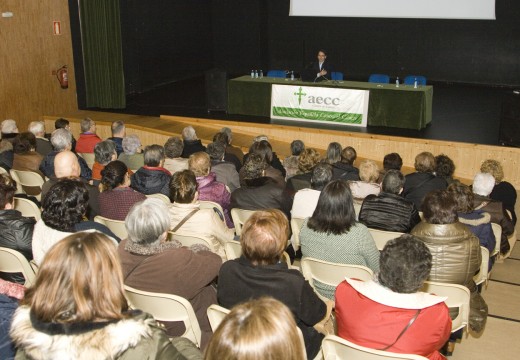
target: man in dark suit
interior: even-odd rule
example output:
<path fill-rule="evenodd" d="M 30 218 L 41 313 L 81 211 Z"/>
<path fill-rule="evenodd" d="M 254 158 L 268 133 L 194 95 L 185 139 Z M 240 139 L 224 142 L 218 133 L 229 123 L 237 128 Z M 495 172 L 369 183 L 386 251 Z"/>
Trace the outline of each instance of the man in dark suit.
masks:
<path fill-rule="evenodd" d="M 331 80 L 332 71 L 332 67 L 329 61 L 327 61 L 327 54 L 325 50 L 319 49 L 317 56 L 317 61 L 313 65 L 313 70 L 315 70 L 316 76 L 316 81 L 320 81 Z"/>

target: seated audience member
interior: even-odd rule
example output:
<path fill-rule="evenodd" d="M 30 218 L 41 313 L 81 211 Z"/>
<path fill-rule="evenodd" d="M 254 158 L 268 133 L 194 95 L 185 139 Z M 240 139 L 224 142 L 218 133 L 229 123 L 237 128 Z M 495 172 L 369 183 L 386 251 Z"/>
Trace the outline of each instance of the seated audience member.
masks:
<path fill-rule="evenodd" d="M 379 195 L 381 188 L 379 183 L 377 183 L 380 175 L 379 169 L 377 165 L 374 161 L 370 160 L 363 160 L 360 165 L 359 169 L 359 173 L 360 181 L 354 181 L 348 182 L 354 199 L 361 201 L 368 195 Z"/>
<path fill-rule="evenodd" d="M 224 242 L 234 239 L 234 231 L 226 226 L 225 220 L 221 218 L 213 209 L 201 209 L 198 199 L 197 183 L 195 175 L 191 170 L 184 170 L 174 174 L 170 184 L 171 198 L 173 202 L 169 207 L 170 221 L 170 227 L 171 231 L 180 235 L 196 235 L 201 236 L 209 240 L 214 245 L 214 250 L 224 261 L 227 259 L 224 249 Z"/>
<path fill-rule="evenodd" d="M 126 129 L 125 125 L 123 121 L 118 120 L 111 123 L 111 130 L 112 136 L 107 139 L 107 140 L 111 140 L 115 144 L 117 155 L 118 157 L 122 152 L 123 154 L 123 146 L 122 142 L 126 135 Z"/>
<path fill-rule="evenodd" d="M 442 154 L 435 157 L 435 175 L 444 179 L 448 185 L 449 185 L 455 182 L 460 183 L 459 181 L 453 178 L 453 176 L 455 169 L 455 165 L 451 158 L 446 155 Z"/>
<path fill-rule="evenodd" d="M 216 175 L 216 180 L 224 184 L 229 188 L 231 192 L 240 187 L 240 182 L 238 173 L 234 164 L 230 162 L 224 161 L 225 149 L 223 144 L 219 142 L 214 142 L 207 145 L 207 152 L 210 158 L 211 162 L 211 169 L 210 171 Z"/>
<path fill-rule="evenodd" d="M 269 354 L 270 359 L 299 360 L 306 358 L 305 348 L 298 333 L 295 321 L 289 308 L 279 301 L 271 297 L 261 297 L 235 306 L 223 320 L 214 334 L 205 352 L 204 360 L 239 359 L 259 359 Z"/>
<path fill-rule="evenodd" d="M 379 269 L 379 252 L 373 239 L 366 226 L 356 221 L 356 217 L 351 192 L 346 181 L 340 179 L 329 182 L 321 192 L 316 208 L 312 216 L 304 222 L 300 232 L 301 251 L 303 257 L 310 257 L 334 263 L 361 265 L 368 267 L 376 273 Z M 329 299 L 333 299 L 335 287 L 317 283 L 316 288 L 318 292 Z"/>
<path fill-rule="evenodd" d="M 18 134 L 13 141 L 13 149 L 14 155 L 12 168 L 16 170 L 29 171 L 35 172 L 39 174 L 43 177 L 45 176 L 40 172 L 39 168 L 41 163 L 43 159 L 42 155 L 35 151 L 36 147 L 36 137 L 32 133 L 28 132 Z"/>
<path fill-rule="evenodd" d="M 230 162 L 231 163 L 235 166 L 235 170 L 238 172 L 242 166 L 243 152 L 242 155 L 238 156 L 233 153 L 224 152 L 224 161 Z M 213 142 L 215 143 L 219 143 L 223 145 L 225 150 L 225 148 L 229 145 L 227 134 L 224 132 L 217 132 L 213 137 Z"/>
<path fill-rule="evenodd" d="M 281 173 L 281 176 L 284 180 L 286 175 L 285 169 L 282 164 L 276 153 L 272 149 L 272 147 L 266 135 L 260 135 L 253 138 L 253 143 L 249 149 L 249 153 L 244 155 L 243 162 L 245 162 L 250 153 L 254 152 L 263 154 L 266 158 L 267 163 L 275 169 Z M 269 150 L 265 149 L 265 144 L 262 144 L 258 147 L 254 144 L 257 143 L 265 142 L 263 141 L 267 142 L 267 146 Z M 273 176 L 272 174 L 268 176 Z"/>
<path fill-rule="evenodd" d="M 392 153 L 385 155 L 385 156 L 383 160 L 383 167 L 385 172 L 392 169 L 396 170 L 401 171 L 401 170 L 403 163 L 401 156 L 397 153 Z"/>
<path fill-rule="evenodd" d="M 188 159 L 181 157 L 183 151 L 184 145 L 182 139 L 178 137 L 170 137 L 166 142 L 164 146 L 165 156 L 164 167 L 173 174 L 176 172 L 188 169 Z"/>
<path fill-rule="evenodd" d="M 216 176 L 214 173 L 210 173 L 211 164 L 209 155 L 204 152 L 198 152 L 190 155 L 188 163 L 189 169 L 195 174 L 197 183 L 198 200 L 217 202 L 223 208 L 226 223 L 229 228 L 234 228 L 234 226 L 230 216 L 230 192 L 228 191 L 223 183 L 216 181 Z"/>
<path fill-rule="evenodd" d="M 102 141 L 100 137 L 96 135 L 96 126 L 95 122 L 91 119 L 87 117 L 80 122 L 81 133 L 79 139 L 77 140 L 75 152 L 80 153 L 94 153 L 94 148 L 96 144 Z"/>
<path fill-rule="evenodd" d="M 490 214 L 492 223 L 496 223 L 500 225 L 502 229 L 500 244 L 500 253 L 504 255 L 510 250 L 510 245 L 508 239 L 514 232 L 514 226 L 512 220 L 507 213 L 505 207 L 502 202 L 494 200 L 489 197 L 495 185 L 495 179 L 490 173 L 477 173 L 474 178 L 472 188 L 474 195 L 474 209 L 483 211 Z"/>
<path fill-rule="evenodd" d="M 447 183 L 445 179 L 435 176 L 434 172 L 435 170 L 435 157 L 429 152 L 422 152 L 416 156 L 414 165 L 416 172 L 409 174 L 405 176 L 405 183 L 403 193 L 404 198 L 414 203 L 419 210 L 424 197 L 431 191 L 446 189 Z"/>
<path fill-rule="evenodd" d="M 136 190 L 146 195 L 152 194 L 161 193 L 167 196 L 170 194 L 169 185 L 171 178 L 171 173 L 163 167 L 164 159 L 164 148 L 159 145 L 155 144 L 144 147 L 144 166 L 142 167 L 131 176 L 131 187 Z"/>
<path fill-rule="evenodd" d="M 104 225 L 91 221 L 82 221 L 86 211 L 89 197 L 87 187 L 79 180 L 66 178 L 60 180 L 50 188 L 42 203 L 42 210 L 41 219 L 36 222 L 33 233 L 32 242 L 32 250 L 35 263 L 38 265 L 42 262 L 44 256 L 53 245 L 72 233 L 79 231 L 92 230 L 97 230 L 113 238 L 113 240 L 118 242 L 121 240 L 116 236 Z"/>
<path fill-rule="evenodd" d="M 221 258 L 213 253 L 205 246 L 195 245 L 189 248 L 183 246 L 178 241 L 167 239 L 170 222 L 167 205 L 160 200 L 151 198 L 137 203 L 132 207 L 125 221 L 129 237 L 120 243 L 118 250 L 121 261 L 125 283 L 134 288 L 145 291 L 174 294 L 185 298 L 192 304 L 202 331 L 202 343 L 204 347 L 212 333 L 206 313 L 208 306 L 216 302 L 216 293 L 211 284 L 217 276 L 221 265 Z M 184 333 L 184 326 L 180 323 L 167 323 L 167 332 L 169 336 L 178 335 Z"/>
<path fill-rule="evenodd" d="M 14 209 L 14 195 L 17 189 L 16 182 L 10 178 L 8 174 L 0 174 L 0 247 L 8 248 L 20 252 L 28 261 L 32 260 L 32 238 L 34 226 L 36 222 L 33 217 L 28 218 L 23 216 L 20 212 Z M 22 284 L 26 282 L 21 273 L 0 273 L 2 279 Z"/>
<path fill-rule="evenodd" d="M 53 150 L 52 146 L 49 140 L 45 136 L 45 125 L 43 121 L 32 121 L 28 127 L 28 131 L 32 133 L 36 138 L 36 151 L 44 157 Z"/>
<path fill-rule="evenodd" d="M 70 132 L 70 123 L 67 119 L 61 118 L 60 118 L 55 121 L 55 130 L 60 129 L 65 129 Z M 71 143 L 71 151 L 75 152 L 76 140 L 71 133 L 72 140 Z"/>
<path fill-rule="evenodd" d="M 271 209 L 264 211 L 257 211 L 245 222 L 241 236 L 242 256 L 238 259 L 231 260 L 223 264 L 219 274 L 219 283 L 217 291 L 219 305 L 229 308 L 248 300 L 259 298 L 263 296 L 271 296 L 283 303 L 290 309 L 303 335 L 308 359 L 314 359 L 319 352 L 323 336 L 312 327 L 329 315 L 327 306 L 314 292 L 309 284 L 298 270 L 288 269 L 287 265 L 282 259 L 287 242 L 289 227 L 287 219 L 281 211 Z"/>
<path fill-rule="evenodd" d="M 72 135 L 69 130 L 64 129 L 58 129 L 53 132 L 51 136 L 51 142 L 55 150 L 51 152 L 42 160 L 39 170 L 47 177 L 51 179 L 56 177 L 54 166 L 54 161 L 57 154 L 63 151 L 71 151 L 72 147 Z M 92 170 L 88 166 L 85 160 L 75 153 L 80 167 L 80 177 L 89 182 L 92 178 Z"/>
<path fill-rule="evenodd" d="M 282 210 L 288 216 L 290 216 L 290 210 L 292 206 L 292 201 L 283 188 L 279 187 L 275 180 L 274 180 L 266 174 L 267 165 L 264 157 L 258 154 L 250 154 L 246 159 L 241 170 L 243 172 L 244 182 L 240 188 L 232 192 L 231 197 L 231 208 L 236 208 L 250 210 L 269 209 L 269 208 Z"/>
<path fill-rule="evenodd" d="M 512 184 L 504 180 L 504 172 L 502 166 L 498 161 L 489 159 L 483 162 L 480 169 L 481 172 L 491 174 L 495 180 L 495 185 L 489 196 L 491 199 L 502 202 L 504 208 L 510 212 L 513 223 L 515 226 L 517 219 L 515 211 L 515 206 L 517 198 L 517 194 L 516 190 Z"/>
<path fill-rule="evenodd" d="M 480 245 L 488 249 L 490 255 L 492 254 L 496 244 L 496 240 L 491 225 L 491 216 L 487 213 L 480 209 L 476 210 L 474 208 L 474 195 L 468 186 L 460 183 L 453 183 L 448 186 L 447 190 L 454 198 L 457 203 L 457 214 L 460 222 L 468 226 L 471 231 L 479 238 Z M 494 262 L 494 258 L 490 258 L 489 269 L 490 270 Z"/>
<path fill-rule="evenodd" d="M 14 359 L 16 354 L 16 348 L 10 336 L 9 332 L 11 328 L 12 319 L 15 312 L 18 307 L 19 301 L 23 299 L 26 288 L 22 285 L 16 283 L 5 281 L 0 279 L 0 359 Z"/>
<path fill-rule="evenodd" d="M 382 187 L 382 192 L 377 195 L 368 195 L 364 200 L 359 215 L 359 221 L 370 228 L 388 231 L 408 233 L 417 224 L 421 221 L 418 211 L 413 203 L 405 199 L 400 195 L 403 189 L 405 179 L 403 175 L 400 171 L 391 169 L 387 171 L 383 178 Z"/>
<path fill-rule="evenodd" d="M 381 253 L 378 279 L 365 282 L 356 279 L 348 278 L 337 286 L 335 304 L 338 336 L 359 345 L 375 349 L 398 353 L 417 354 L 433 360 L 446 359 L 438 352 L 448 340 L 451 332 L 451 321 L 444 297 L 420 292 L 424 282 L 428 277 L 432 266 L 432 257 L 426 245 L 413 236 L 406 234 L 387 243 Z M 411 319 L 414 319 L 413 326 L 409 326 Z"/>
<path fill-rule="evenodd" d="M 110 219 L 124 221 L 129 211 L 135 203 L 146 199 L 146 195 L 136 191 L 130 187 L 130 177 L 127 166 L 122 162 L 117 160 L 109 163 L 105 167 L 101 172 L 102 177 L 100 183 L 102 191 L 99 195 L 99 199 L 100 215 Z"/>
<path fill-rule="evenodd" d="M 334 164 L 332 164 L 333 168 L 333 179 L 341 179 L 351 181 L 356 181 L 360 180 L 359 175 L 359 170 L 354 167 L 354 162 L 357 157 L 357 152 L 353 147 L 349 146 L 344 148 L 341 152 L 341 161 Z"/>
<path fill-rule="evenodd" d="M 272 148 L 270 144 L 267 140 L 262 140 L 256 141 L 250 146 L 249 153 L 244 157 L 244 165 L 247 160 L 251 154 L 256 154 L 260 155 L 263 159 L 266 165 L 265 170 L 265 176 L 269 177 L 274 180 L 277 185 L 282 188 L 285 188 L 286 185 L 285 180 L 285 175 L 277 168 L 273 167 L 274 155 Z M 242 167 L 239 172 L 240 183 L 243 187 L 245 176 L 245 171 L 243 167 Z"/>
<path fill-rule="evenodd" d="M 295 140 L 291 142 L 290 147 L 291 151 L 291 155 L 285 158 L 283 162 L 283 165 L 286 171 L 286 175 L 285 179 L 286 181 L 291 177 L 299 173 L 298 162 L 299 156 L 305 148 L 303 141 L 299 140 Z"/>
<path fill-rule="evenodd" d="M 11 336 L 18 349 L 17 359 L 141 359 L 145 358 L 162 359 L 179 359 L 200 353 L 194 344 L 183 338 L 175 338 L 171 341 L 161 327 L 157 325 L 152 316 L 139 310 L 130 310 L 124 293 L 122 272 L 115 246 L 107 237 L 99 233 L 80 232 L 67 237 L 50 249 L 38 271 L 35 285 L 28 289 L 24 298 L 14 316 L 11 331 Z"/>
<path fill-rule="evenodd" d="M 337 142 L 332 142 L 328 145 L 325 162 L 331 165 L 341 162 L 341 158 L 342 146 Z"/>
<path fill-rule="evenodd" d="M 233 136 L 232 131 L 229 127 L 224 127 L 219 131 L 227 135 L 226 153 L 234 154 L 237 157 L 241 163 L 243 163 L 244 152 L 240 148 L 233 145 L 232 144 L 233 140 Z"/>
<path fill-rule="evenodd" d="M 112 161 L 117 159 L 116 144 L 110 140 L 106 140 L 100 142 L 95 145 L 94 149 L 95 161 L 92 168 L 92 179 L 94 180 L 94 184 L 97 185 L 101 179 L 102 176 L 101 173 L 105 166 Z"/>
<path fill-rule="evenodd" d="M 298 164 L 299 174 L 295 175 L 288 180 L 286 188 L 287 192 L 292 196 L 299 190 L 311 187 L 311 179 L 313 170 L 318 163 L 322 160 L 321 156 L 317 150 L 312 148 L 306 148 L 300 155 L 298 160 Z"/>
<path fill-rule="evenodd" d="M 481 253 L 479 240 L 470 230 L 467 226 L 458 221 L 457 212 L 457 204 L 452 195 L 445 190 L 434 190 L 427 194 L 422 204 L 423 220 L 413 228 L 411 234 L 423 241 L 430 250 L 432 257 L 432 269 L 428 280 L 443 283 L 459 284 L 467 287 L 471 293 L 469 325 L 472 330 L 478 333 L 484 328 L 487 316 L 487 305 L 477 290 L 473 277 L 480 268 L 481 260 Z M 448 351 L 452 352 L 456 335 L 451 341 Z"/>
<path fill-rule="evenodd" d="M 122 142 L 122 146 L 123 152 L 118 156 L 118 160 L 122 161 L 126 165 L 128 169 L 132 170 L 136 170 L 144 166 L 144 156 L 141 147 L 142 146 L 140 140 L 138 136 L 134 134 L 127 136 L 123 138 Z"/>
<path fill-rule="evenodd" d="M 332 166 L 326 163 L 318 163 L 313 170 L 311 180 L 311 188 L 302 189 L 297 192 L 294 197 L 291 213 L 291 218 L 306 218 L 312 216 L 316 207 L 320 194 L 323 189 L 332 179 Z"/>
<path fill-rule="evenodd" d="M 90 185 L 85 179 L 79 177 L 80 175 L 80 167 L 77 155 L 68 150 L 64 150 L 57 154 L 54 159 L 54 169 L 55 177 L 48 180 L 42 185 L 41 196 L 43 200 L 50 188 L 62 178 L 75 178 L 81 180 L 85 185 L 88 191 L 89 195 L 87 210 L 87 218 L 92 221 L 96 215 L 99 215 L 99 190 L 97 186 Z"/>
<path fill-rule="evenodd" d="M 0 125 L 1 138 L 5 140 L 12 141 L 16 137 L 19 132 L 17 125 L 15 120 L 11 119 L 7 119 L 3 121 L 2 121 Z"/>
<path fill-rule="evenodd" d="M 2 139 L 0 142 L 0 167 L 1 167 L 8 172 L 12 168 L 14 155 L 12 143 L 9 141 Z"/>
<path fill-rule="evenodd" d="M 191 126 L 186 126 L 182 131 L 183 145 L 183 149 L 181 157 L 185 158 L 189 158 L 190 154 L 201 151 L 205 153 L 206 149 L 202 144 L 200 139 L 198 139 L 195 129 Z"/>

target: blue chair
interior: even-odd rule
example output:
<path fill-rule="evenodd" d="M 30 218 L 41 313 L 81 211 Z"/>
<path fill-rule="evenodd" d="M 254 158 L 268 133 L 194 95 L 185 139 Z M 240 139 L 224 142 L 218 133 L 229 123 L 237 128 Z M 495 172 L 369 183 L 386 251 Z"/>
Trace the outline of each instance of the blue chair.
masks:
<path fill-rule="evenodd" d="M 340 81 L 342 81 L 344 78 L 344 74 L 341 72 L 332 72 L 331 75 L 331 80 Z"/>
<path fill-rule="evenodd" d="M 267 77 L 280 78 L 285 78 L 286 76 L 286 72 L 283 70 L 269 70 L 267 73 Z"/>
<path fill-rule="evenodd" d="M 390 82 L 390 78 L 389 75 L 383 74 L 371 74 L 369 77 L 368 82 L 373 83 L 388 83 Z"/>
<path fill-rule="evenodd" d="M 417 79 L 417 81 L 418 85 L 425 86 L 426 84 L 426 78 L 423 76 L 413 75 L 409 75 L 405 77 L 404 82 L 405 85 L 414 85 L 415 79 Z"/>

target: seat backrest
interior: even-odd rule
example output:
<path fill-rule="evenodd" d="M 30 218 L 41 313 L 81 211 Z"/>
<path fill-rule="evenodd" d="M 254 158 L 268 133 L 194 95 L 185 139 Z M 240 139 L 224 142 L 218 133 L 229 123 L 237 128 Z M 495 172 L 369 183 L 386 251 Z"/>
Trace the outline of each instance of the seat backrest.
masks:
<path fill-rule="evenodd" d="M 333 80 L 340 81 L 344 79 L 344 74 L 341 72 L 332 72 L 331 75 L 331 80 Z"/>
<path fill-rule="evenodd" d="M 235 232 L 237 236 L 240 236 L 243 225 L 248 218 L 256 211 L 252 210 L 246 210 L 237 208 L 233 208 L 232 210 L 231 208 L 231 215 L 233 222 L 235 226 Z"/>
<path fill-rule="evenodd" d="M 14 206 L 15 210 L 19 210 L 23 217 L 34 217 L 36 221 L 40 220 L 41 218 L 41 211 L 36 204 L 32 201 L 28 199 L 15 197 L 14 202 L 15 200 L 15 204 Z"/>
<path fill-rule="evenodd" d="M 124 221 L 109 219 L 108 218 L 99 215 L 95 216 L 94 221 L 100 223 L 104 225 L 112 231 L 115 235 L 121 239 L 126 239 L 128 236 Z"/>
<path fill-rule="evenodd" d="M 373 238 L 377 248 L 381 251 L 389 240 L 391 240 L 399 237 L 404 234 L 403 233 L 397 232 L 385 231 L 374 229 L 369 228 L 369 231 Z"/>
<path fill-rule="evenodd" d="M 309 282 L 316 291 L 314 282 L 317 281 L 324 284 L 336 287 L 346 278 L 356 278 L 362 280 L 367 281 L 373 278 L 373 271 L 367 267 L 359 265 L 343 264 L 334 263 L 307 257 L 303 257 L 301 261 L 301 266 L 303 275 Z M 316 292 L 322 299 L 329 301 L 329 299 Z"/>
<path fill-rule="evenodd" d="M 3 247 L 0 247 L 0 271 L 10 273 L 22 273 L 25 279 L 25 286 L 29 287 L 34 284 L 35 278 L 35 273 L 30 264 L 28 260 L 18 251 Z"/>
<path fill-rule="evenodd" d="M 11 169 L 10 172 L 11 176 L 17 183 L 21 189 L 21 193 L 27 193 L 31 195 L 36 197 L 41 202 L 41 191 L 44 180 L 41 175 L 35 172 L 31 171 L 26 171 Z M 24 187 L 31 188 L 31 191 Z M 17 191 L 18 193 L 20 189 L 18 187 Z"/>
<path fill-rule="evenodd" d="M 416 80 L 417 80 L 417 84 L 420 85 L 425 86 L 426 84 L 426 77 L 418 75 L 409 75 L 405 77 L 404 82 L 405 85 L 414 85 L 415 81 Z"/>
<path fill-rule="evenodd" d="M 368 82 L 373 83 L 388 83 L 390 82 L 390 78 L 389 75 L 383 74 L 371 74 L 369 77 Z"/>
<path fill-rule="evenodd" d="M 267 77 L 281 78 L 285 78 L 286 76 L 286 72 L 283 70 L 269 70 L 267 73 Z"/>
<path fill-rule="evenodd" d="M 155 198 L 159 199 L 165 203 L 166 205 L 170 205 L 171 203 L 170 199 L 165 195 L 161 193 L 156 193 L 154 194 L 149 194 L 145 196 L 148 198 Z"/>
<path fill-rule="evenodd" d="M 290 227 L 291 225 L 292 237 L 292 244 L 295 251 L 297 251 L 300 247 L 300 241 L 299 234 L 305 219 L 301 218 L 291 218 Z"/>
<path fill-rule="evenodd" d="M 447 297 L 446 304 L 449 308 L 458 308 L 458 314 L 456 318 L 452 320 L 452 333 L 460 329 L 465 327 L 469 324 L 470 298 L 470 291 L 464 286 L 456 284 L 441 283 L 426 281 L 421 291 L 438 295 L 439 296 Z"/>
<path fill-rule="evenodd" d="M 215 211 L 223 221 L 225 221 L 223 209 L 221 205 L 215 202 L 206 200 L 199 200 L 199 203 L 200 209 L 211 209 Z"/>
<path fill-rule="evenodd" d="M 168 322 L 182 321 L 184 323 L 186 330 L 182 337 L 186 337 L 195 343 L 199 348 L 201 343 L 201 330 L 199 324 L 192 306 L 188 300 L 179 296 L 171 294 L 148 292 L 135 289 L 125 285 L 125 294 L 130 305 L 134 309 L 139 309 L 152 315 L 156 320 Z"/>
<path fill-rule="evenodd" d="M 195 235 L 183 235 L 169 231 L 168 234 L 169 237 L 178 241 L 184 246 L 189 247 L 193 245 L 200 244 L 205 246 L 209 248 L 211 252 L 215 252 L 215 250 L 214 246 L 211 242 L 211 241 L 203 237 Z"/>
<path fill-rule="evenodd" d="M 363 360 L 406 359 L 425 360 L 426 358 L 419 355 L 394 353 L 380 350 L 376 350 L 361 346 L 334 335 L 327 335 L 323 340 L 322 344 L 323 358 L 325 360 L 336 360 L 348 359 Z"/>
<path fill-rule="evenodd" d="M 95 161 L 95 157 L 94 153 L 78 153 L 78 155 L 84 159 L 90 169 L 92 169 L 93 165 Z"/>
<path fill-rule="evenodd" d="M 218 327 L 222 321 L 230 311 L 230 310 L 215 304 L 211 304 L 207 309 L 207 314 L 212 331 L 215 332 Z"/>
<path fill-rule="evenodd" d="M 359 218 L 359 214 L 362 206 L 363 205 L 356 202 L 355 202 L 353 203 L 356 217 L 356 220 L 360 219 Z"/>
<path fill-rule="evenodd" d="M 477 285 L 478 285 L 485 282 L 487 284 L 488 277 L 489 273 L 489 250 L 481 245 L 481 252 L 482 258 L 480 268 L 478 273 L 474 276 L 474 280 Z"/>
<path fill-rule="evenodd" d="M 490 256 L 494 256 L 498 254 L 499 254 L 501 246 L 501 241 L 502 229 L 500 225 L 496 223 L 491 223 L 492 229 L 495 236 L 496 242 L 495 248 Z"/>

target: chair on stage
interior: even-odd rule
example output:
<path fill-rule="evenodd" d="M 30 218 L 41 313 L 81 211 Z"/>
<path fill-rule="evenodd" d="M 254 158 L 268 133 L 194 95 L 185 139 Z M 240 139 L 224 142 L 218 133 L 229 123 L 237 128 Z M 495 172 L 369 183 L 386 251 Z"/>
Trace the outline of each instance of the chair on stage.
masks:
<path fill-rule="evenodd" d="M 269 70 L 267 73 L 267 77 L 278 78 L 286 78 L 286 72 L 283 70 Z"/>
<path fill-rule="evenodd" d="M 341 72 L 332 72 L 331 75 L 331 80 L 338 81 L 342 81 L 344 78 L 344 74 Z"/>
<path fill-rule="evenodd" d="M 389 75 L 383 74 L 371 74 L 369 77 L 368 82 L 373 83 L 388 83 L 390 82 L 390 78 Z"/>
<path fill-rule="evenodd" d="M 426 84 L 426 77 L 417 75 L 409 75 L 404 78 L 404 84 L 407 85 L 414 85 L 416 79 L 418 85 L 425 86 Z"/>

